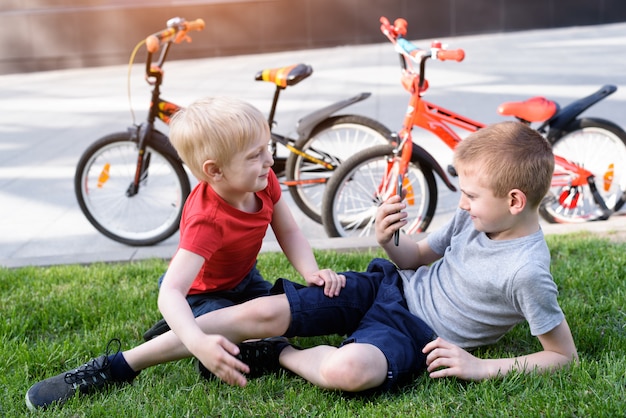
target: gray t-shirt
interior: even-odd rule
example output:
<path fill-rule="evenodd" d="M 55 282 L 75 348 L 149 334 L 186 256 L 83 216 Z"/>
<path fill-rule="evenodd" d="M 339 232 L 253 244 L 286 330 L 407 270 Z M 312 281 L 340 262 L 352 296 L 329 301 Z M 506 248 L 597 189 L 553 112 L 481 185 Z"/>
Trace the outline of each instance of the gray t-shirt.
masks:
<path fill-rule="evenodd" d="M 443 228 L 429 235 L 427 239 L 431 249 L 444 256 L 431 265 L 420 267 L 417 271 L 405 270 L 400 272 L 403 279 L 404 293 L 410 311 L 430 325 L 437 335 L 463 348 L 471 348 L 494 343 L 515 325 L 525 320 L 529 323 L 531 333 L 536 336 L 550 331 L 565 319 L 557 301 L 558 291 L 550 272 L 550 255 L 541 230 L 531 235 L 511 240 L 491 240 L 483 233 L 476 230 L 471 219 L 466 211 L 458 209 L 453 218 Z"/>

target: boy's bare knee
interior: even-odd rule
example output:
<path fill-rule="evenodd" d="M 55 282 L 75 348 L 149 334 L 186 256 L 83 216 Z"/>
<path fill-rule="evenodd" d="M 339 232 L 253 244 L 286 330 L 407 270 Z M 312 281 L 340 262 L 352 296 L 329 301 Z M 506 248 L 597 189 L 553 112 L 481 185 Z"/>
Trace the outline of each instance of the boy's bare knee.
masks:
<path fill-rule="evenodd" d="M 356 392 L 379 386 L 382 382 L 386 373 L 386 360 L 385 363 L 385 370 L 381 372 L 380 366 L 371 361 L 371 357 L 366 357 L 359 356 L 354 353 L 342 353 L 340 349 L 333 356 L 329 356 L 320 367 L 320 374 L 327 384 L 327 388 L 351 392 Z"/>
<path fill-rule="evenodd" d="M 269 332 L 273 335 L 280 335 L 286 331 L 291 320 L 291 316 L 289 304 L 285 295 L 281 294 L 271 296 L 258 298 L 250 301 L 244 304 L 246 307 L 242 313 L 245 318 L 253 318 L 258 325 Z"/>
<path fill-rule="evenodd" d="M 333 361 L 323 364 L 320 370 L 320 374 L 325 382 L 328 389 L 342 390 L 351 392 L 356 390 L 361 385 L 363 376 L 358 372 L 356 368 L 348 364 L 338 364 Z"/>

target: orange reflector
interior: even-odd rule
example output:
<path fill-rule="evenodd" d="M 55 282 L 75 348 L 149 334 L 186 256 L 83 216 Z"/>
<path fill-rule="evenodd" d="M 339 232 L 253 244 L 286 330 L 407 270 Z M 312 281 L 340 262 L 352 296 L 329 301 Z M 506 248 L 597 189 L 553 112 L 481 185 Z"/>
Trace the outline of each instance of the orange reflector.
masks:
<path fill-rule="evenodd" d="M 405 199 L 406 203 L 411 206 L 415 205 L 415 199 L 414 190 L 407 175 L 403 179 L 403 190 L 406 190 Z"/>
<path fill-rule="evenodd" d="M 610 190 L 613 181 L 614 175 L 614 164 L 612 163 L 610 164 L 609 164 L 608 168 L 603 177 L 604 191 L 607 192 Z"/>
<path fill-rule="evenodd" d="M 106 163 L 103 168 L 99 176 L 97 186 L 98 188 L 102 188 L 109 178 L 109 175 L 110 163 Z"/>

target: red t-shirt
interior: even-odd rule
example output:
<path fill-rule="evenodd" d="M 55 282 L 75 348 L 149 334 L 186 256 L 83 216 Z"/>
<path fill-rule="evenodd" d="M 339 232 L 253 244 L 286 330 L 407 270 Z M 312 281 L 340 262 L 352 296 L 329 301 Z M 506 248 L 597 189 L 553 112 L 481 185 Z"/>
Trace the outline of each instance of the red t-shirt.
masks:
<path fill-rule="evenodd" d="M 199 255 L 205 259 L 203 266 L 192 284 L 188 294 L 194 294 L 228 290 L 238 285 L 254 266 L 269 224 L 272 219 L 274 206 L 281 197 L 280 185 L 274 172 L 270 170 L 267 188 L 255 194 L 262 204 L 260 210 L 255 213 L 243 212 L 231 206 L 225 201 L 205 182 L 200 182 L 189 195 L 184 207 L 180 225 L 180 240 L 179 247 Z"/>

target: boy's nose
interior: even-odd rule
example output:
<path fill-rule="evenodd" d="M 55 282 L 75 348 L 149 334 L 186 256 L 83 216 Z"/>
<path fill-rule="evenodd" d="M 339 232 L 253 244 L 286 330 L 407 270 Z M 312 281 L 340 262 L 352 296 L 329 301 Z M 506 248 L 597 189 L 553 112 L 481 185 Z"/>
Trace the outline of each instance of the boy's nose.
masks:
<path fill-rule="evenodd" d="M 462 195 L 461 196 L 459 200 L 459 204 L 458 205 L 460 209 L 467 211 L 469 211 L 470 207 L 468 199 Z"/>

